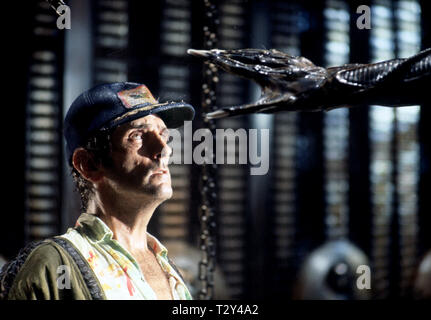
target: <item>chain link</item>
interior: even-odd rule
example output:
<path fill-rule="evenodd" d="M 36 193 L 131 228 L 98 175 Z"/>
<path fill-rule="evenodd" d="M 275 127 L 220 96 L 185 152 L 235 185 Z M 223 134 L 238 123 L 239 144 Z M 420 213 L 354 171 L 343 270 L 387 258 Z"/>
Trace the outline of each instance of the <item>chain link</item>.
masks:
<path fill-rule="evenodd" d="M 201 204 L 199 212 L 201 229 L 200 242 L 200 248 L 202 252 L 202 257 L 199 266 L 199 279 L 201 283 L 201 288 L 199 295 L 199 300 L 209 300 L 213 298 L 214 294 L 214 273 L 216 261 L 216 227 L 215 212 L 217 195 L 216 192 L 216 178 L 217 165 L 215 164 L 214 153 L 212 153 L 213 159 L 212 164 L 206 164 L 202 166 L 201 177 Z M 203 74 L 202 97 L 202 109 L 204 114 L 215 110 L 216 90 L 216 86 L 218 81 L 217 68 L 214 64 L 208 62 L 204 62 Z M 204 43 L 203 47 L 208 50 L 216 47 L 217 41 L 217 27 L 219 23 L 216 11 L 216 7 L 211 0 L 203 0 L 204 4 Z M 212 137 L 215 138 L 215 125 L 213 120 L 204 119 L 204 128 L 208 128 L 212 133 Z"/>
<path fill-rule="evenodd" d="M 59 6 L 64 5 L 65 5 L 64 1 L 60 0 L 46 0 L 46 2 L 48 2 L 52 9 L 60 16 L 61 14 L 62 13 L 57 10 Z"/>

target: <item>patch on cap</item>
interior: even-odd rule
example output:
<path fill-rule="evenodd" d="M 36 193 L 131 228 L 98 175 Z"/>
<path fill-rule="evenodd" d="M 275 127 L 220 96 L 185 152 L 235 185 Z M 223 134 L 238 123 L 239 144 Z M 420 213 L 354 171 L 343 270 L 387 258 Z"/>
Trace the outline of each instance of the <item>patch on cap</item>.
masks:
<path fill-rule="evenodd" d="M 158 102 L 153 96 L 149 90 L 144 84 L 135 88 L 118 92 L 117 95 L 120 99 L 126 108 L 131 108 L 138 105 L 145 104 L 157 104 Z"/>

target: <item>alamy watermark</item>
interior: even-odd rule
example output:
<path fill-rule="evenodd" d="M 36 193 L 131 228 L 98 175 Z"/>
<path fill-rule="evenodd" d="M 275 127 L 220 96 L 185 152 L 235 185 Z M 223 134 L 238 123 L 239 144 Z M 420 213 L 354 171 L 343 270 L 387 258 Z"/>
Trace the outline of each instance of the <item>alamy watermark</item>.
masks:
<path fill-rule="evenodd" d="M 59 274 L 59 276 L 57 279 L 57 288 L 61 290 L 65 289 L 69 289 L 71 288 L 70 277 L 70 267 L 67 265 L 59 265 L 57 268 L 57 274 Z"/>
<path fill-rule="evenodd" d="M 357 268 L 356 273 L 361 275 L 357 278 L 356 284 L 357 288 L 360 290 L 368 289 L 367 290 L 371 289 L 371 270 L 369 266 L 367 265 L 359 265 Z"/>
<path fill-rule="evenodd" d="M 268 172 L 269 166 L 269 129 L 248 129 L 240 128 L 234 131 L 232 128 L 224 129 L 215 129 L 215 135 L 207 128 L 202 128 L 198 129 L 193 132 L 192 125 L 192 121 L 185 121 L 183 135 L 179 129 L 170 129 L 169 133 L 171 140 L 167 145 L 173 150 L 168 164 L 195 164 L 199 165 L 210 164 L 250 164 L 250 175 L 264 175 Z M 192 145 L 195 141 L 195 146 Z"/>
<path fill-rule="evenodd" d="M 361 15 L 356 19 L 356 25 L 358 29 L 362 30 L 363 29 L 371 29 L 371 10 L 369 6 L 365 5 L 361 5 L 356 8 L 356 13 Z M 62 30 L 65 29 L 71 29 L 71 11 L 69 6 L 64 4 L 57 7 L 56 10 L 59 16 L 56 22 L 57 28 Z"/>
<path fill-rule="evenodd" d="M 356 8 L 356 13 L 361 15 L 356 19 L 356 25 L 358 29 L 362 30 L 363 29 L 371 29 L 371 10 L 369 6 L 365 5 L 361 5 Z M 59 16 L 56 22 L 57 28 L 62 30 L 65 29 L 71 29 L 71 11 L 69 6 L 64 4 L 57 7 L 56 10 Z"/>
<path fill-rule="evenodd" d="M 71 29 L 71 11 L 69 6 L 65 5 L 60 5 L 60 6 L 56 8 L 56 10 L 59 16 L 56 22 L 57 28 L 62 30 L 65 29 Z"/>
<path fill-rule="evenodd" d="M 356 270 L 356 273 L 359 275 L 356 281 L 356 285 L 359 290 L 371 290 L 371 271 L 369 265 L 359 265 Z M 71 289 L 70 274 L 70 267 L 67 265 L 61 265 L 57 267 L 57 274 L 59 275 L 57 278 L 57 288 L 60 290 Z"/>
<path fill-rule="evenodd" d="M 361 5 L 357 7 L 356 13 L 361 15 L 357 18 L 356 23 L 357 28 L 361 30 L 364 29 L 371 29 L 371 10 L 369 6 L 365 5 Z"/>

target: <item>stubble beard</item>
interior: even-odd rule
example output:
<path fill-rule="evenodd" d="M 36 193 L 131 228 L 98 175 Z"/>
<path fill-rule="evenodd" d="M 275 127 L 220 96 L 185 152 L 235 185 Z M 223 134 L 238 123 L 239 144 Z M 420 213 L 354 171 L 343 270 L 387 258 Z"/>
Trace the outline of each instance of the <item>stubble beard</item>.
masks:
<path fill-rule="evenodd" d="M 126 174 L 123 172 L 119 172 L 114 168 L 109 168 L 109 178 L 111 181 L 111 187 L 118 193 L 125 195 L 126 199 L 131 197 L 135 198 L 142 198 L 142 200 L 146 200 L 157 201 L 161 203 L 171 198 L 173 194 L 173 190 L 171 184 L 171 177 L 170 172 L 167 173 L 168 177 L 159 177 L 153 176 L 149 173 L 145 174 L 143 178 L 139 179 L 139 175 L 131 173 Z"/>

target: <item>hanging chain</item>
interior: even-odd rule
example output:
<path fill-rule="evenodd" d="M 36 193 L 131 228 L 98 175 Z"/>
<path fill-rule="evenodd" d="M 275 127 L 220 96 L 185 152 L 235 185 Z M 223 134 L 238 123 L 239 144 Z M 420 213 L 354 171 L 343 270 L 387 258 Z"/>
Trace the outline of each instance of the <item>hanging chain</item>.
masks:
<path fill-rule="evenodd" d="M 46 3 L 47 1 L 53 10 L 54 8 L 54 11 L 60 16 L 61 14 L 62 13 L 57 10 L 59 6 L 64 5 L 65 5 L 64 1 L 60 0 L 46 0 Z"/>
<path fill-rule="evenodd" d="M 201 174 L 201 196 L 202 200 L 199 212 L 201 225 L 200 248 L 202 252 L 202 257 L 199 266 L 199 279 L 201 282 L 201 288 L 199 295 L 199 300 L 209 300 L 213 298 L 214 292 L 214 273 L 216 261 L 216 229 L 215 212 L 217 195 L 216 194 L 216 172 L 217 168 L 214 157 L 214 153 L 212 153 L 213 158 L 212 164 L 203 164 Z M 202 97 L 202 109 L 203 115 L 207 113 L 215 110 L 216 89 L 216 85 L 218 81 L 217 72 L 217 68 L 213 63 L 204 62 L 203 74 Z M 204 0 L 204 49 L 211 49 L 215 48 L 217 41 L 216 30 L 219 23 L 216 13 L 216 8 L 211 0 Z M 209 129 L 212 133 L 212 137 L 215 138 L 215 125 L 213 120 L 204 119 L 203 127 Z M 214 141 L 213 145 L 216 145 Z"/>

